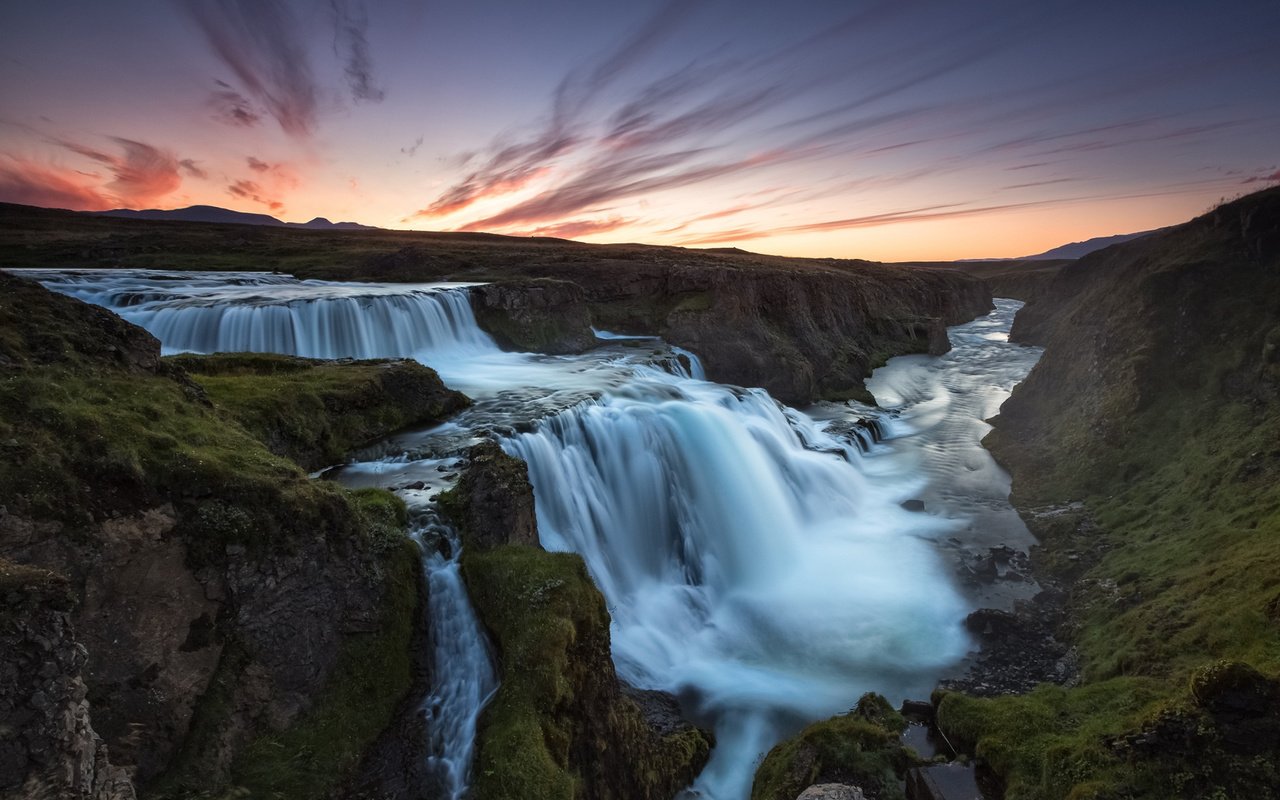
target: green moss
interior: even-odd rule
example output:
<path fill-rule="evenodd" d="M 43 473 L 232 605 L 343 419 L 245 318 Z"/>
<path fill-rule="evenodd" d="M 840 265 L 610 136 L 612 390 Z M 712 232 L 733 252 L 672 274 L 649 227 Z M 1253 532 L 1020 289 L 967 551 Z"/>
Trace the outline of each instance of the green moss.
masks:
<path fill-rule="evenodd" d="M 1035 556 L 1040 570 L 1071 588 L 1070 631 L 1080 656 L 1085 684 L 1072 690 L 1044 687 L 1025 697 L 982 700 L 948 695 L 939 714 L 943 728 L 988 759 L 1009 785 L 1009 798 L 1116 797 L 1273 797 L 1280 740 L 1232 734 L 1232 720 L 1214 717 L 1202 700 L 1209 687 L 1280 674 L 1280 405 L 1268 358 L 1280 280 L 1268 251 L 1240 227 L 1261 231 L 1276 220 L 1280 195 L 1272 190 L 1164 235 L 1110 250 L 1065 269 L 1053 292 L 1019 314 L 1023 333 L 1049 345 L 1045 357 L 1004 408 L 987 443 L 1014 475 L 1014 497 L 1042 545 Z M 1036 515 L 1036 507 L 1080 501 L 1079 510 Z M 1262 725 L 1280 725 L 1280 713 L 1262 703 Z M 1241 740 L 1272 748 L 1261 757 L 1249 756 Z M 1139 746 L 1151 739 L 1161 748 Z"/>
<path fill-rule="evenodd" d="M 813 724 L 773 748 L 756 771 L 751 794 L 752 800 L 792 800 L 807 787 L 815 783 L 844 782 L 855 784 L 882 800 L 904 797 L 899 782 L 915 759 L 899 742 L 899 735 L 905 727 L 904 719 L 880 695 L 868 694 L 860 699 L 856 708 L 846 714 Z"/>
<path fill-rule="evenodd" d="M 569 747 L 572 736 L 568 721 L 554 712 L 570 704 L 582 665 L 573 662 L 574 647 L 578 640 L 607 631 L 609 620 L 602 598 L 591 582 L 580 557 L 570 553 L 549 553 L 530 547 L 511 545 L 480 553 L 464 552 L 463 572 L 477 610 L 495 638 L 501 653 L 501 687 L 483 714 L 476 758 L 474 792 L 484 798 L 573 798 L 578 796 L 580 779 L 569 769 Z"/>
<path fill-rule="evenodd" d="M 474 796 L 493 800 L 536 797 L 555 800 L 670 796 L 693 778 L 709 756 L 710 743 L 700 731 L 690 728 L 660 737 L 649 728 L 636 704 L 619 693 L 609 651 L 609 617 L 601 594 L 592 583 L 580 556 L 519 545 L 507 545 L 480 552 L 464 550 L 463 573 L 479 616 L 496 640 L 501 668 L 501 686 L 481 717 L 475 764 Z"/>
<path fill-rule="evenodd" d="M 288 456 L 310 470 L 340 462 L 350 451 L 363 444 L 409 426 L 434 422 L 467 405 L 465 396 L 445 388 L 434 371 L 415 362 L 378 360 L 331 362 L 263 354 L 222 354 L 211 356 L 179 356 L 167 360 L 192 375 L 216 407 L 232 417 L 279 455 Z"/>

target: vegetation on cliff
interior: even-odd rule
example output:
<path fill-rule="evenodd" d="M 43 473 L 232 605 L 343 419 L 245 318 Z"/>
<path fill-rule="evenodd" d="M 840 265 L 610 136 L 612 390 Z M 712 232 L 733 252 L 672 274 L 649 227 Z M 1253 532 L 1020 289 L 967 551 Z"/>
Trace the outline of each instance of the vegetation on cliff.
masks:
<path fill-rule="evenodd" d="M 445 387 L 435 372 L 411 360 L 325 361 L 270 354 L 243 354 L 173 357 L 167 361 L 184 370 L 203 389 L 215 408 L 230 416 L 276 454 L 292 459 L 307 470 L 337 463 L 357 447 L 411 425 L 422 424 L 445 418 L 469 404 L 466 396 Z"/>
<path fill-rule="evenodd" d="M 465 400 L 442 388 L 429 369 L 382 363 L 335 365 L 253 356 L 161 359 L 155 338 L 110 313 L 0 273 L 0 495 L 0 587 L 57 573 L 77 601 L 68 618 L 89 652 L 84 674 L 94 726 L 110 748 L 113 763 L 130 767 L 144 796 L 184 797 L 241 786 L 262 797 L 316 797 L 339 785 L 387 722 L 410 683 L 411 637 L 421 580 L 416 549 L 405 535 L 406 513 L 401 501 L 383 490 L 347 491 L 329 482 L 309 480 L 297 463 L 267 448 L 261 434 L 281 453 L 320 453 L 451 409 Z M 318 435 L 291 437 L 288 421 L 313 412 Z M 333 418 L 352 410 L 355 420 Z"/>
<path fill-rule="evenodd" d="M 486 443 L 471 450 L 471 466 L 459 486 L 443 498 L 442 507 L 459 523 L 464 535 L 463 574 L 479 617 L 497 644 L 501 685 L 482 715 L 478 734 L 473 789 L 475 796 L 494 800 L 534 797 L 565 800 L 589 798 L 605 800 L 670 798 L 696 776 L 710 754 L 710 737 L 689 724 L 664 732 L 652 728 L 635 702 L 623 694 L 610 655 L 609 616 L 602 596 L 591 580 L 579 555 L 547 552 L 527 539 L 532 529 L 532 493 L 524 463 L 505 454 L 494 443 Z"/>
<path fill-rule="evenodd" d="M 1225 205 L 1181 227 L 1092 254 L 1065 268 L 1048 290 L 1021 312 L 1014 337 L 1046 346 L 1044 358 L 1006 404 L 987 443 L 1014 475 L 1014 498 L 1043 544 L 1036 556 L 1043 571 L 1069 589 L 1071 629 L 1063 632 L 1079 647 L 1085 684 L 1077 688 L 1043 687 L 1026 696 L 976 699 L 954 694 L 942 698 L 938 719 L 952 740 L 970 747 L 1005 779 L 1008 798 L 1167 797 L 1274 797 L 1280 782 L 1280 568 L 1280 206 L 1280 190 L 1271 190 Z"/>

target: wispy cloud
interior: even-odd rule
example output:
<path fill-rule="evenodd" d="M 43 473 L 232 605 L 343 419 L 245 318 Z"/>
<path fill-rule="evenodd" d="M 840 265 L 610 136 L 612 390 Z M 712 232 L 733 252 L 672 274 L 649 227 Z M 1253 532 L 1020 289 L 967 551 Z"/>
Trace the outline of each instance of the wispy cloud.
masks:
<path fill-rule="evenodd" d="M 1244 185 L 1267 182 L 1280 182 L 1280 169 L 1275 171 L 1258 175 L 1250 176 L 1240 182 Z"/>
<path fill-rule="evenodd" d="M 531 230 L 519 232 L 515 235 L 538 237 L 547 237 L 573 239 L 603 233 L 625 227 L 634 224 L 637 220 L 616 216 L 606 219 L 589 219 L 571 220 L 551 225 L 537 227 Z"/>
<path fill-rule="evenodd" d="M 192 159 L 182 159 L 177 163 L 184 173 L 192 177 L 202 180 L 207 180 L 209 176 L 206 170 L 200 167 L 198 163 Z"/>
<path fill-rule="evenodd" d="M 267 207 L 273 211 L 281 211 L 284 207 L 283 202 L 267 195 L 263 187 L 253 180 L 237 180 L 227 186 L 227 192 L 234 197 L 249 200 Z"/>
<path fill-rule="evenodd" d="M 254 107 L 251 101 L 222 81 L 218 80 L 214 82 L 220 87 L 210 93 L 209 104 L 214 110 L 214 119 L 234 127 L 253 127 L 261 123 L 261 115 Z"/>
<path fill-rule="evenodd" d="M 285 132 L 296 137 L 306 137 L 313 132 L 317 120 L 318 94 L 306 49 L 299 35 L 299 25 L 287 4 L 281 0 L 186 0 L 185 7 L 196 22 L 214 52 L 231 71 L 244 90 L 273 117 Z M 253 114 L 246 103 L 237 104 L 232 90 L 221 98 L 224 108 L 231 108 L 231 119 L 250 125 Z"/>
<path fill-rule="evenodd" d="M 386 92 L 377 86 L 367 38 L 368 15 L 363 3 L 356 0 L 330 0 L 335 26 L 334 49 L 344 61 L 344 73 L 353 97 L 358 102 L 381 102 Z"/>
<path fill-rule="evenodd" d="M 405 155 L 412 158 L 417 152 L 422 145 L 425 137 L 421 135 L 419 135 L 412 145 L 400 148 L 400 152 Z"/>

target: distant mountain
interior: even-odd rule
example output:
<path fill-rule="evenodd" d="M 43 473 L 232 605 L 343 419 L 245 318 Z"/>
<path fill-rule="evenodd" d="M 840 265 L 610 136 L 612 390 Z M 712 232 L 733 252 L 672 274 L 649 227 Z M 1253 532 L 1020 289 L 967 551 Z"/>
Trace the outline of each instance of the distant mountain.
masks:
<path fill-rule="evenodd" d="M 1092 238 L 1087 240 L 1063 245 L 1035 255 L 1025 256 L 1018 260 L 1040 260 L 1077 259 L 1095 251 L 1114 245 L 1134 240 L 1167 229 L 1163 228 L 1134 233 Z"/>
<path fill-rule="evenodd" d="M 142 210 L 120 209 L 98 212 L 88 212 L 94 215 L 147 220 L 161 220 L 231 224 L 240 224 L 320 230 L 375 230 L 375 227 L 352 222 L 332 222 L 320 216 L 304 223 L 288 223 L 269 215 L 234 211 L 229 209 L 205 205 L 196 205 L 185 208 L 169 210 L 151 209 Z"/>

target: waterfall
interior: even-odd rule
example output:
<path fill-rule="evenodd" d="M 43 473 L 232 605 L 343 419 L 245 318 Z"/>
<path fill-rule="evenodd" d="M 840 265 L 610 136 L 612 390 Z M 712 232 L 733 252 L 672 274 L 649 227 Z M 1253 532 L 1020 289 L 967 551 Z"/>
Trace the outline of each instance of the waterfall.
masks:
<path fill-rule="evenodd" d="M 907 513 L 897 504 L 917 486 L 907 479 L 892 495 L 870 485 L 859 468 L 859 447 L 837 440 L 802 415 L 787 412 L 761 390 L 741 391 L 651 369 L 620 390 L 542 422 L 535 431 L 508 438 L 505 449 L 529 462 L 542 541 L 548 549 L 580 552 L 613 613 L 613 653 L 620 674 L 631 683 L 694 699 L 697 714 L 715 725 L 718 745 L 695 788 L 714 798 L 746 797 L 756 761 L 783 733 L 806 721 L 845 711 L 863 690 L 926 696 L 939 670 L 965 654 L 969 643 L 959 624 L 965 608 L 929 542 L 950 527 L 932 516 Z"/>
<path fill-rule="evenodd" d="M 435 519 L 416 535 L 425 548 L 424 568 L 428 587 L 432 688 L 422 707 L 427 717 L 432 754 L 427 765 L 436 772 L 450 800 L 461 800 L 468 788 L 479 713 L 496 690 L 498 683 L 491 657 L 460 572 L 461 543 L 457 531 Z"/>
<path fill-rule="evenodd" d="M 305 281 L 269 273 L 160 273 L 140 276 L 137 271 L 98 271 L 66 272 L 31 270 L 22 272 L 56 290 L 107 308 L 158 337 L 165 353 L 268 352 L 315 358 L 388 358 L 417 356 L 459 358 L 498 351 L 492 340 L 477 325 L 463 284 L 416 284 L 394 285 Z"/>

